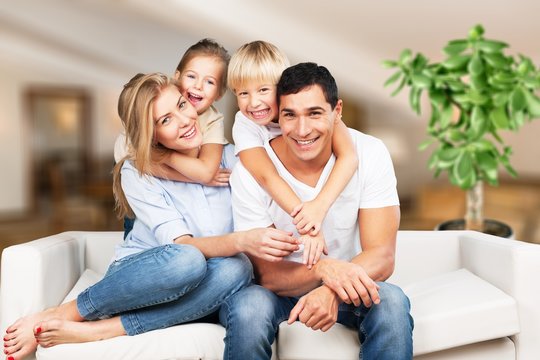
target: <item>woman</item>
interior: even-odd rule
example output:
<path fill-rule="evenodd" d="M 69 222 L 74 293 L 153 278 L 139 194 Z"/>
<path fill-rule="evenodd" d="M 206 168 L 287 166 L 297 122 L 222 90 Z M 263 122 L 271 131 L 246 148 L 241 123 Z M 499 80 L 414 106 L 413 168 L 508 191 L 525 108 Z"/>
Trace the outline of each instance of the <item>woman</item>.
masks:
<path fill-rule="evenodd" d="M 127 157 L 114 168 L 114 190 L 120 216 L 135 215 L 134 227 L 122 244 L 117 247 L 115 257 L 104 278 L 98 283 L 82 292 L 74 301 L 20 319 L 8 328 L 4 338 L 4 348 L 9 360 L 17 360 L 34 351 L 37 345 L 48 347 L 63 343 L 93 341 L 124 335 L 134 335 L 153 330 L 200 319 L 216 312 L 224 301 L 251 281 L 251 264 L 242 252 L 271 261 L 277 261 L 299 248 L 289 233 L 269 228 L 233 233 L 229 187 L 211 187 L 156 178 L 149 174 L 151 168 L 163 158 L 167 151 L 177 151 L 189 156 L 197 157 L 202 138 L 198 125 L 196 110 L 181 94 L 176 84 L 161 73 L 139 74 L 126 84 L 119 98 L 118 109 L 130 143 Z M 225 146 L 220 167 L 231 168 L 234 162 L 232 146 Z"/>

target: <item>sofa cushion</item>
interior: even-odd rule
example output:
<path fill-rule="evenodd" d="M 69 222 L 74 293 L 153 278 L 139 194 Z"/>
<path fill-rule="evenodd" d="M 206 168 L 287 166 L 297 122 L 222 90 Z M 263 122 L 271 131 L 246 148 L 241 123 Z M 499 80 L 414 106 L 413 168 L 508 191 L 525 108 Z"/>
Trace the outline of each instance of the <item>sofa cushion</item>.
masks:
<path fill-rule="evenodd" d="M 103 278 L 103 274 L 100 274 L 90 269 L 86 269 L 81 276 L 69 293 L 67 294 L 62 303 L 66 303 L 77 298 L 78 294 L 80 294 L 84 290 L 89 287 L 93 285 Z"/>
<path fill-rule="evenodd" d="M 465 269 L 459 269 L 410 284 L 403 289 L 411 301 L 411 312 L 415 321 L 414 338 L 414 354 L 418 355 L 463 345 L 513 335 L 519 332 L 519 321 L 516 303 L 514 299 L 489 283 L 483 280 Z"/>
<path fill-rule="evenodd" d="M 415 326 L 413 334 L 414 347 L 413 351 L 415 356 L 487 340 L 513 335 L 519 332 L 519 322 L 515 300 L 497 288 L 464 269 L 459 269 L 410 284 L 403 289 L 410 299 Z M 279 358 L 283 360 L 314 359 L 351 359 L 358 357 L 359 347 L 356 331 L 337 324 L 326 333 L 313 331 L 298 322 L 289 326 L 285 322 L 280 325 L 278 341 Z"/>

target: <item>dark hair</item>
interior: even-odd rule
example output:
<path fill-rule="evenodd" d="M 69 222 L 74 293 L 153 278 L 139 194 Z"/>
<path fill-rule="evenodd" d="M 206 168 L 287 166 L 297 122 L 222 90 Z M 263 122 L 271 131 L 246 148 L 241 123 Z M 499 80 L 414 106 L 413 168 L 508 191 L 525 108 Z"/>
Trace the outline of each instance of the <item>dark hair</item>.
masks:
<path fill-rule="evenodd" d="M 281 96 L 297 93 L 308 87 L 315 85 L 320 85 L 326 100 L 331 106 L 333 110 L 338 103 L 338 90 L 335 80 L 326 67 L 317 65 L 316 63 L 309 62 L 305 62 L 287 68 L 282 74 L 277 86 L 277 102 L 279 107 Z"/>
<path fill-rule="evenodd" d="M 220 79 L 220 96 L 225 93 L 227 86 L 227 70 L 230 59 L 230 56 L 225 48 L 214 40 L 212 39 L 206 38 L 199 41 L 188 48 L 182 57 L 176 69 L 178 72 L 182 73 L 187 63 L 196 57 L 201 56 L 215 57 L 220 60 L 223 66 L 223 71 L 222 78 Z"/>

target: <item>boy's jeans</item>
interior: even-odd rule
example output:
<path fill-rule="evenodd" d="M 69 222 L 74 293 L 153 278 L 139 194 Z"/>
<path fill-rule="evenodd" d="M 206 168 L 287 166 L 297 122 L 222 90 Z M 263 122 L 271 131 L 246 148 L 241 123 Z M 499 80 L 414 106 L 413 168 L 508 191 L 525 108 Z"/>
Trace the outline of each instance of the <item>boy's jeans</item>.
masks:
<path fill-rule="evenodd" d="M 223 257 L 206 259 L 198 249 L 189 245 L 168 244 L 144 251 L 113 262 L 102 280 L 84 291 L 77 297 L 77 305 L 80 315 L 87 320 L 94 320 L 119 315 L 127 334 L 132 335 L 191 321 L 201 318 L 217 310 L 226 299 L 250 283 L 252 274 L 251 264 L 245 255 L 241 254 L 231 257 Z"/>
<path fill-rule="evenodd" d="M 262 287 L 254 285 L 245 288 L 228 299 L 222 306 L 220 310 L 220 321 L 227 329 L 225 341 L 225 354 L 224 359 L 258 360 L 271 358 L 271 345 L 275 339 L 275 335 L 281 322 L 287 320 L 290 312 L 297 302 L 299 298 L 281 297 Z M 367 308 L 362 305 L 357 307 L 343 303 L 339 306 L 338 322 L 350 328 L 357 329 L 361 345 L 359 358 L 364 360 L 377 359 L 388 359 L 393 360 L 412 359 L 412 340 L 413 320 L 409 313 L 410 305 L 408 298 L 399 287 L 385 282 L 379 282 L 380 304 Z"/>

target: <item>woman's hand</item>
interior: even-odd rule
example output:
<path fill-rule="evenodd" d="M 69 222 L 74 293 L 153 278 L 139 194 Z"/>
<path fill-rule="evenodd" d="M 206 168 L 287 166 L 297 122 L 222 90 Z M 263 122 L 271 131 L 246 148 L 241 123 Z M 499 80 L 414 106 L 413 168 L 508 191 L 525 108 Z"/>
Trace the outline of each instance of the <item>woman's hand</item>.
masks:
<path fill-rule="evenodd" d="M 299 249 L 298 241 L 292 237 L 292 233 L 287 232 L 273 228 L 258 228 L 243 232 L 242 232 L 239 238 L 238 244 L 240 251 L 244 252 L 261 259 L 272 262 L 280 261 L 286 256 Z"/>

